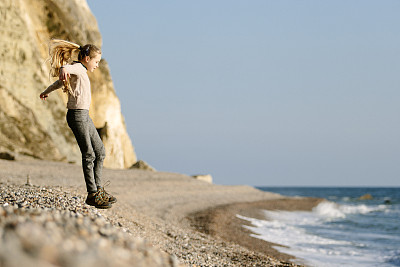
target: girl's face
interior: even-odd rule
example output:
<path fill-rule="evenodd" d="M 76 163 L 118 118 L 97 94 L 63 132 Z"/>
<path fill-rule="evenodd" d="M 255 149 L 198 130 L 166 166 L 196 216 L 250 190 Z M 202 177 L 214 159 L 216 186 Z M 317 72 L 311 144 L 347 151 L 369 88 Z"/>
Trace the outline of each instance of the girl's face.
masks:
<path fill-rule="evenodd" d="M 82 63 L 84 64 L 88 71 L 93 72 L 99 65 L 99 63 L 101 59 L 101 54 L 95 54 L 97 55 L 91 58 L 88 56 L 87 56 L 84 58 Z"/>

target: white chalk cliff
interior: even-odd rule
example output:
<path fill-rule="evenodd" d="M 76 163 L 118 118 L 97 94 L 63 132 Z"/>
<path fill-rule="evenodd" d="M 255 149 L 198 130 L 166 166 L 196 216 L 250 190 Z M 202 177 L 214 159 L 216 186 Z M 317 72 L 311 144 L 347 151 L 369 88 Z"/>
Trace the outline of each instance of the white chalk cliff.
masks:
<path fill-rule="evenodd" d="M 49 77 L 49 64 L 44 61 L 48 56 L 48 41 L 52 38 L 58 38 L 72 41 L 82 45 L 91 43 L 101 47 L 102 42 L 96 19 L 91 12 L 85 0 L 0 0 L 0 152 L 9 152 L 49 160 L 80 162 L 81 158 L 79 150 L 73 135 L 68 127 L 65 119 L 66 109 L 66 96 L 60 89 L 52 93 L 47 101 L 40 101 L 39 94 L 55 80 Z M 102 60 L 99 68 L 89 74 L 92 88 L 92 103 L 90 109 L 90 114 L 96 127 L 99 131 L 105 146 L 107 155 L 104 165 L 111 168 L 127 168 L 136 162 L 136 156 L 130 139 L 127 133 L 124 119 L 121 113 L 120 101 L 116 95 L 106 60 Z"/>

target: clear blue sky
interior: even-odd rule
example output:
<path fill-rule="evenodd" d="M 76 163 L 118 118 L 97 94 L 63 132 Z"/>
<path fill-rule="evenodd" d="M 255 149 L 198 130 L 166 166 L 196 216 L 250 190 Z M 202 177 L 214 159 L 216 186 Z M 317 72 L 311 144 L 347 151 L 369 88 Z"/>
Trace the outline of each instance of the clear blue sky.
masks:
<path fill-rule="evenodd" d="M 190 174 L 211 174 L 217 184 L 331 186 L 400 186 L 400 0 L 371 1 L 367 0 L 303 1 L 236 0 L 170 1 L 108 1 L 88 0 L 89 6 L 97 19 L 103 39 L 103 57 L 108 61 L 117 94 L 120 99 L 128 131 L 139 159 L 143 159 L 158 170 Z"/>

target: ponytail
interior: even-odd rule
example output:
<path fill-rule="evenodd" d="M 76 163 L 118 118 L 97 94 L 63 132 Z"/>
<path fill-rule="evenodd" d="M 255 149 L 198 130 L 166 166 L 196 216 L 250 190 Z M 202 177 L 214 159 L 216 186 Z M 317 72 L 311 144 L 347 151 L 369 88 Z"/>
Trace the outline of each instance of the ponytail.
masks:
<path fill-rule="evenodd" d="M 58 39 L 54 39 L 50 41 L 49 46 L 49 57 L 51 66 L 50 75 L 53 77 L 58 77 L 59 75 L 60 68 L 64 65 L 71 63 L 73 54 L 78 52 L 80 47 L 79 45 L 68 41 Z"/>
<path fill-rule="evenodd" d="M 79 45 L 72 42 L 67 41 L 58 39 L 52 39 L 49 43 L 49 59 L 51 67 L 50 72 L 50 76 L 54 77 L 58 77 L 60 72 L 60 68 L 64 65 L 71 63 L 76 54 L 79 61 L 83 59 L 87 56 L 94 57 L 96 53 L 101 55 L 101 50 L 94 45 L 88 44 L 83 47 Z M 67 93 L 73 94 L 72 90 L 70 86 L 69 79 L 67 79 L 64 83 L 63 91 Z"/>

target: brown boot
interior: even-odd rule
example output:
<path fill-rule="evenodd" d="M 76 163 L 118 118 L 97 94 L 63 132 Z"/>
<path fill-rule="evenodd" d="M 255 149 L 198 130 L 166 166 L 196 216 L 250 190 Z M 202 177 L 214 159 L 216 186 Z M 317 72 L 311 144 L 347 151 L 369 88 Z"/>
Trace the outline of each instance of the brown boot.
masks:
<path fill-rule="evenodd" d="M 98 187 L 98 190 L 103 190 L 107 196 L 108 198 L 108 202 L 112 204 L 116 203 L 117 201 L 117 199 L 113 196 L 107 192 L 106 192 L 104 188 L 110 184 L 110 181 L 107 181 L 104 185 L 103 187 Z"/>
<path fill-rule="evenodd" d="M 105 190 L 107 197 L 108 195 L 108 202 L 112 204 L 116 203 L 117 201 L 117 199 L 113 196 L 107 192 Z"/>
<path fill-rule="evenodd" d="M 89 193 L 86 199 L 86 204 L 93 206 L 99 209 L 108 209 L 112 207 L 111 203 L 109 202 L 109 198 L 105 192 L 104 189 L 100 189 L 95 193 Z"/>

